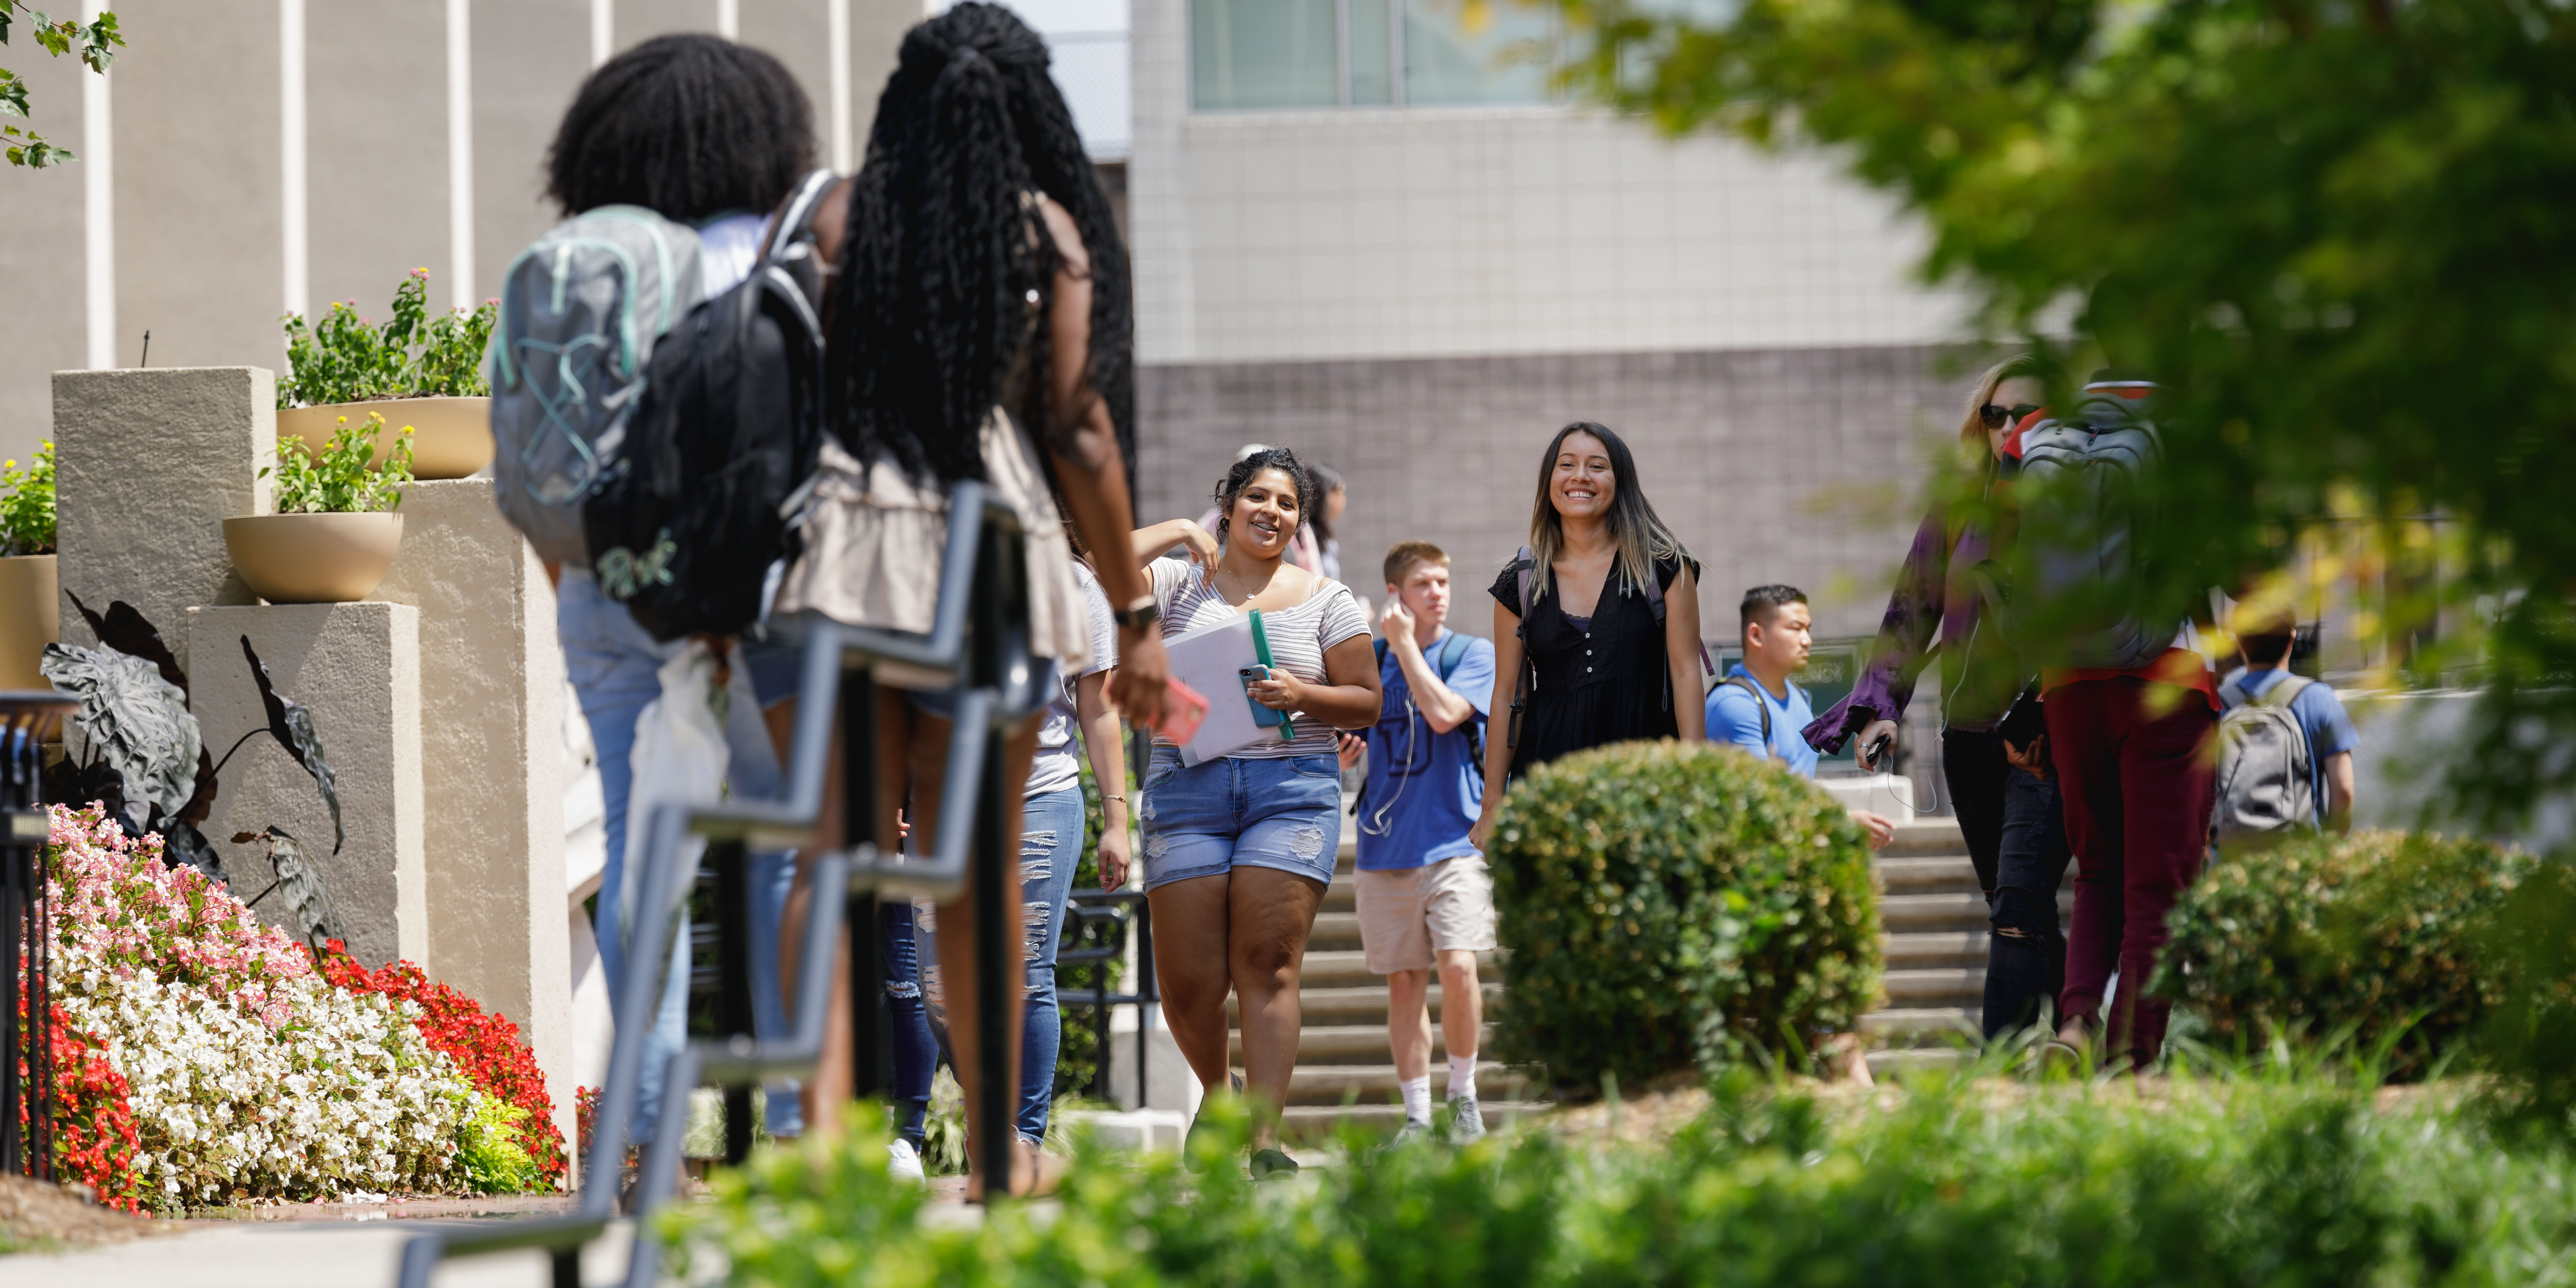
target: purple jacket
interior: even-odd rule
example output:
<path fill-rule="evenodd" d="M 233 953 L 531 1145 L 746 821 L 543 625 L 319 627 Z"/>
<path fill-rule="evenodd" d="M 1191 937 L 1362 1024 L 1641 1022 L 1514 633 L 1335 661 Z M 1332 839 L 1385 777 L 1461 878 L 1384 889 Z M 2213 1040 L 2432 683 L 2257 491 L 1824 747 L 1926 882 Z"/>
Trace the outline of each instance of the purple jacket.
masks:
<path fill-rule="evenodd" d="M 1802 731 L 1809 745 L 1826 754 L 1838 753 L 1851 736 L 1875 719 L 1902 720 L 1922 668 L 1931 661 L 1937 641 L 1957 704 L 1945 702 L 1944 719 L 1949 727 L 1975 731 L 1993 728 L 2019 687 L 2016 682 L 1997 699 L 1985 683 L 1975 695 L 1956 692 L 1973 647 L 1984 673 L 2004 653 L 2000 640 L 1976 632 L 1981 602 L 1971 570 L 1989 555 L 1989 536 L 1980 525 L 1962 522 L 1954 533 L 1945 507 L 1937 505 L 1921 522 L 1896 583 L 1871 657 L 1850 692 Z"/>

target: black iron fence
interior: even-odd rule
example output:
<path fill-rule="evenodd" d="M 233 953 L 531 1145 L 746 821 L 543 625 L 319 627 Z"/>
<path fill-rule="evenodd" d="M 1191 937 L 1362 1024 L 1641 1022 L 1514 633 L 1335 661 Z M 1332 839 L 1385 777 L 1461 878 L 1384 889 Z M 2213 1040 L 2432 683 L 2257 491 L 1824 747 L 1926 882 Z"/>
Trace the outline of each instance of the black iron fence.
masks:
<path fill-rule="evenodd" d="M 53 1180 L 53 1040 L 49 994 L 52 935 L 46 864 L 50 825 L 41 797 L 42 750 L 45 738 L 77 705 L 76 701 L 57 692 L 0 692 L 0 948 L 5 948 L 8 969 L 0 970 L 0 1170 L 1 1173 Z"/>

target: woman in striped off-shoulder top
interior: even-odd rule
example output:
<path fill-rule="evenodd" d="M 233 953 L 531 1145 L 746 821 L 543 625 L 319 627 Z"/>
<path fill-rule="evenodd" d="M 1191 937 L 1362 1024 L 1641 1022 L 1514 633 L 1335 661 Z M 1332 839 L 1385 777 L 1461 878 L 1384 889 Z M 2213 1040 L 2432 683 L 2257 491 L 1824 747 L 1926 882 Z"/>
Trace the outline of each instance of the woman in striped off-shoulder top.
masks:
<path fill-rule="evenodd" d="M 1205 1088 L 1224 1089 L 1230 1076 L 1226 996 L 1238 995 L 1244 1034 L 1244 1089 L 1255 1109 L 1255 1177 L 1296 1167 L 1275 1145 L 1276 1119 L 1296 1057 L 1300 1029 L 1299 970 L 1305 944 L 1337 858 L 1341 800 L 1335 731 L 1368 727 L 1377 717 L 1382 696 L 1366 618 L 1347 587 L 1282 560 L 1301 522 L 1320 502 L 1313 477 L 1292 452 L 1272 447 L 1238 460 L 1215 493 L 1220 516 L 1215 534 L 1186 518 L 1144 529 L 1134 538 L 1137 557 L 1149 561 L 1166 638 L 1259 609 L 1273 664 L 1268 680 L 1247 686 L 1252 700 L 1293 715 L 1294 740 L 1253 746 L 1186 768 L 1175 747 L 1158 739 L 1142 792 L 1143 871 L 1156 929 L 1158 981 L 1175 1040 Z M 1190 562 L 1157 558 L 1185 546 Z"/>

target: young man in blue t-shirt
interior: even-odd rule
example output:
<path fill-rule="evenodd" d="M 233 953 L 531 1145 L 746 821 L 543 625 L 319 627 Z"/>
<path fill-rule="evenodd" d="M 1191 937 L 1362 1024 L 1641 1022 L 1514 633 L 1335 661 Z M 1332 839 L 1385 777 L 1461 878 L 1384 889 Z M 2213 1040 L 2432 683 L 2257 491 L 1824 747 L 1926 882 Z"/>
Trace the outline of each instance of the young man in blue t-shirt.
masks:
<path fill-rule="evenodd" d="M 2349 831 L 2355 792 L 2353 751 L 2359 744 L 2358 734 L 2332 685 L 2315 681 L 2300 689 L 2287 705 L 2308 742 L 2312 796 L 2318 809 L 2317 826 L 2341 834 Z M 2219 694 L 2230 711 L 2242 702 L 2257 700 L 2290 675 L 2288 663 L 2295 638 L 2295 624 L 2285 618 L 2260 624 L 2255 632 L 2239 635 L 2238 644 L 2247 664 L 2221 681 Z"/>
<path fill-rule="evenodd" d="M 1495 676 L 1495 653 L 1491 641 L 1454 634 L 1445 625 L 1450 603 L 1449 557 L 1429 541 L 1406 541 L 1390 549 L 1383 565 L 1389 603 L 1381 619 L 1380 669 L 1384 695 L 1379 721 L 1362 735 L 1344 737 L 1342 756 L 1347 768 L 1368 748 L 1366 778 L 1358 809 L 1357 908 L 1367 967 L 1389 981 L 1388 1031 L 1406 1113 L 1398 1142 L 1426 1137 L 1430 1127 L 1429 1064 L 1432 1036 L 1427 1000 L 1430 972 L 1437 968 L 1443 989 L 1442 1031 L 1446 1040 L 1453 1141 L 1484 1135 L 1474 1079 L 1482 1012 L 1476 954 L 1496 947 L 1492 887 L 1483 858 L 1467 837 L 1482 808 L 1482 739 Z"/>
<path fill-rule="evenodd" d="M 1801 734 L 1814 717 L 1808 694 L 1790 678 L 1809 664 L 1812 616 L 1804 592 L 1786 585 L 1766 585 L 1747 590 L 1739 607 L 1744 657 L 1709 694 L 1705 702 L 1706 736 L 1712 744 L 1738 746 L 1758 758 L 1777 759 L 1799 776 L 1815 777 L 1819 756 Z M 1850 813 L 1868 832 L 1872 849 L 1886 845 L 1894 834 L 1891 820 L 1857 808 Z"/>

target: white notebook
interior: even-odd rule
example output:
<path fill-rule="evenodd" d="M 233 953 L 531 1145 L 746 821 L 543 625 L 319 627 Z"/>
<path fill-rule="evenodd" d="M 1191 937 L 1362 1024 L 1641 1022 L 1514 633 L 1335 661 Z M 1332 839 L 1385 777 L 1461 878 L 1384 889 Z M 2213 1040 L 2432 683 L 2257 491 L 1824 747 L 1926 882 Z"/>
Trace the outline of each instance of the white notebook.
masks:
<path fill-rule="evenodd" d="M 1258 726 L 1239 673 L 1242 669 L 1260 665 L 1250 614 L 1239 614 L 1225 621 L 1199 627 L 1164 641 L 1174 675 L 1209 700 L 1209 712 L 1192 739 L 1178 749 L 1184 766 L 1194 766 L 1259 743 L 1283 741 L 1284 726 Z"/>

